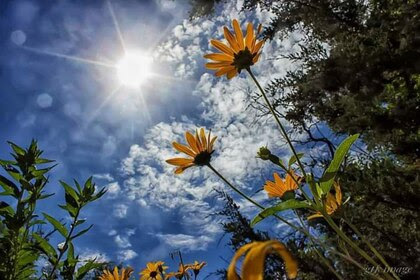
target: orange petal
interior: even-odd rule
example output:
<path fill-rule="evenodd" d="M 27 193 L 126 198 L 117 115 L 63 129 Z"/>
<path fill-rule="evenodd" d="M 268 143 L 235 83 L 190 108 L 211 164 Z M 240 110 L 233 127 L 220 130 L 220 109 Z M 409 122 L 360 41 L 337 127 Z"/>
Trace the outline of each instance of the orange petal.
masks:
<path fill-rule="evenodd" d="M 265 41 L 266 40 L 262 40 L 257 43 L 256 44 L 252 50 L 251 52 L 254 54 L 259 52 L 259 51 L 263 45 Z"/>
<path fill-rule="evenodd" d="M 253 59 L 253 64 L 257 63 L 261 54 L 262 53 L 258 53 Z"/>
<path fill-rule="evenodd" d="M 233 62 L 233 58 L 234 59 L 232 56 L 222 53 L 215 53 L 211 54 L 208 54 L 204 55 L 204 58 L 210 59 L 215 61 L 224 62 Z"/>
<path fill-rule="evenodd" d="M 183 171 L 193 166 L 194 166 L 194 164 L 190 164 L 185 166 L 181 166 L 177 168 L 176 168 L 174 173 L 176 174 L 180 174 L 184 172 Z"/>
<path fill-rule="evenodd" d="M 234 36 L 229 30 L 227 27 L 224 27 L 224 35 L 226 39 L 235 53 L 237 53 L 241 50 L 240 49 L 239 45 Z"/>
<path fill-rule="evenodd" d="M 230 79 L 231 79 L 237 75 L 237 73 L 238 73 L 236 68 L 233 69 L 228 72 L 227 73 L 227 78 Z"/>
<path fill-rule="evenodd" d="M 235 32 L 236 38 L 237 44 L 238 42 L 239 47 L 241 50 L 244 49 L 244 40 L 242 31 L 238 22 L 235 18 L 232 23 L 233 23 L 233 27 Z"/>
<path fill-rule="evenodd" d="M 172 143 L 174 148 L 180 152 L 184 153 L 192 157 L 195 157 L 196 154 L 188 147 L 184 145 L 180 144 L 176 142 L 174 142 Z"/>
<path fill-rule="evenodd" d="M 216 76 L 218 77 L 223 75 L 236 68 L 234 67 L 236 66 L 230 66 L 226 67 L 220 68 L 220 70 L 219 70 L 215 73 L 215 77 Z"/>
<path fill-rule="evenodd" d="M 205 64 L 206 68 L 213 70 L 218 70 L 220 68 L 224 67 L 231 66 L 231 63 L 229 62 L 210 62 Z"/>
<path fill-rule="evenodd" d="M 185 137 L 189 145 L 193 151 L 197 154 L 200 152 L 197 145 L 195 138 L 191 133 L 187 131 L 185 135 Z"/>
<path fill-rule="evenodd" d="M 200 131 L 200 136 L 203 150 L 207 150 L 207 141 L 204 128 L 201 128 Z"/>
<path fill-rule="evenodd" d="M 174 158 L 166 160 L 167 163 L 173 165 L 178 166 L 182 166 L 187 165 L 193 163 L 194 159 L 180 158 Z"/>
<path fill-rule="evenodd" d="M 195 137 L 197 145 L 198 148 L 200 152 L 203 151 L 203 144 L 202 144 L 197 130 L 196 129 L 196 133 Z"/>
<path fill-rule="evenodd" d="M 225 53 L 232 56 L 234 55 L 234 51 L 223 43 L 217 40 L 212 40 L 210 41 L 213 46 L 218 49 L 224 53 Z"/>
<path fill-rule="evenodd" d="M 254 37 L 254 31 L 252 23 L 248 23 L 247 28 L 247 33 L 245 39 L 246 46 L 251 52 L 252 48 L 252 44 Z"/>
<path fill-rule="evenodd" d="M 217 138 L 217 136 L 214 136 L 210 142 L 209 146 L 208 147 L 208 151 L 210 154 L 213 150 L 213 147 L 214 143 Z"/>

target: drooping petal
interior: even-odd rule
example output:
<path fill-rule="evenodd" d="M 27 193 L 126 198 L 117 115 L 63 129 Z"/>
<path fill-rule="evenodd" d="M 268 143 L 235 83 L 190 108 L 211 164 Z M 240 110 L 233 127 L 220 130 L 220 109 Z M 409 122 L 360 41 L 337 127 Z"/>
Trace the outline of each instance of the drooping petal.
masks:
<path fill-rule="evenodd" d="M 228 268 L 227 274 L 228 280 L 238 280 L 240 279 L 236 271 L 236 264 L 239 258 L 254 245 L 254 243 L 251 243 L 247 244 L 238 249 L 232 259 Z"/>
<path fill-rule="evenodd" d="M 254 31 L 252 23 L 248 23 L 247 27 L 247 31 L 245 39 L 245 43 L 248 50 L 252 51 L 252 44 L 254 37 Z"/>
<path fill-rule="evenodd" d="M 182 166 L 187 165 L 193 163 L 194 160 L 193 159 L 181 158 L 174 158 L 166 160 L 167 163 L 173 165 L 178 166 Z"/>
<path fill-rule="evenodd" d="M 215 61 L 224 62 L 233 62 L 233 58 L 234 59 L 232 56 L 222 53 L 211 53 L 213 54 L 208 54 L 204 55 L 204 58 L 210 59 Z"/>
<path fill-rule="evenodd" d="M 242 31 L 238 22 L 235 18 L 232 23 L 235 33 L 237 44 L 238 42 L 239 47 L 241 50 L 244 49 L 244 40 Z"/>
<path fill-rule="evenodd" d="M 224 35 L 229 44 L 235 53 L 237 53 L 241 50 L 239 45 L 236 39 L 232 33 L 231 33 L 227 27 L 224 27 Z"/>
<path fill-rule="evenodd" d="M 213 46 L 218 49 L 224 53 L 225 53 L 232 56 L 234 55 L 234 51 L 223 43 L 217 40 L 212 40 L 210 41 Z"/>
<path fill-rule="evenodd" d="M 265 242 L 258 242 L 252 247 L 246 255 L 243 262 L 241 275 L 243 280 L 263 280 L 264 269 L 265 253 Z"/>
<path fill-rule="evenodd" d="M 188 147 L 184 145 L 180 144 L 176 142 L 174 142 L 172 143 L 174 148 L 180 152 L 184 153 L 192 157 L 195 157 L 195 153 Z"/>

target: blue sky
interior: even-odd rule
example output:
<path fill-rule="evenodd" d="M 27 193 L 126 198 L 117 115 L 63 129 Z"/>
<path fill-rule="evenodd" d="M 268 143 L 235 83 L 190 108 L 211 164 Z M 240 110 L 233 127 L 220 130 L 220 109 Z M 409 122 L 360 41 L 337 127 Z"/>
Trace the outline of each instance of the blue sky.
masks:
<path fill-rule="evenodd" d="M 26 147 L 32 138 L 37 139 L 46 156 L 57 161 L 59 165 L 54 169 L 48 191 L 56 193 L 56 198 L 47 200 L 40 210 L 57 209 L 56 204 L 64 199 L 57 180 L 70 181 L 74 178 L 82 182 L 92 174 L 99 186 L 107 186 L 109 190 L 103 199 L 91 205 L 83 214 L 95 226 L 76 246 L 84 258 L 101 255 L 103 259 L 123 262 L 140 270 L 147 261 L 163 259 L 175 268 L 167 254 L 176 249 L 181 249 L 186 261 L 203 260 L 208 263 L 204 275 L 226 265 L 221 258 L 231 253 L 219 239 L 222 235 L 220 218 L 209 216 L 222 206 L 211 190 L 215 187 L 227 190 L 216 177 L 207 170 L 198 168 L 189 170 L 180 176 L 173 175 L 173 168 L 163 161 L 177 154 L 170 148 L 173 140 L 183 141 L 183 132 L 203 126 L 209 128 L 219 137 L 213 162 L 216 167 L 242 189 L 261 201 L 266 199 L 266 195 L 259 191 L 265 179 L 270 179 L 271 167 L 255 158 L 257 149 L 265 144 L 285 156 L 289 156 L 269 119 L 255 119 L 256 112 L 247 108 L 249 95 L 255 88 L 244 74 L 228 82 L 225 78 L 216 78 L 203 68 L 205 62 L 202 56 L 210 51 L 209 38 L 222 38 L 222 27 L 235 18 L 265 23 L 269 22 L 270 12 L 258 11 L 248 14 L 240 13 L 241 1 L 227 3 L 218 7 L 214 18 L 188 21 L 188 6 L 181 1 L 152 0 L 138 1 L 45 1 L 17 0 L 0 2 L 0 93 L 2 101 L 0 105 L 0 157 L 8 157 L 7 139 Z M 124 50 L 141 51 L 153 59 L 152 74 L 140 88 L 131 88 L 120 84 L 114 65 L 124 56 Z M 265 46 L 261 62 L 253 68 L 263 83 L 280 76 L 293 67 L 289 62 L 266 59 L 293 49 L 296 37 L 282 42 L 274 40 Z M 255 212 L 251 206 L 236 197 L 245 214 L 251 217 Z M 270 229 L 275 235 L 286 229 L 273 225 Z M 54 210 L 57 217 L 63 214 Z"/>

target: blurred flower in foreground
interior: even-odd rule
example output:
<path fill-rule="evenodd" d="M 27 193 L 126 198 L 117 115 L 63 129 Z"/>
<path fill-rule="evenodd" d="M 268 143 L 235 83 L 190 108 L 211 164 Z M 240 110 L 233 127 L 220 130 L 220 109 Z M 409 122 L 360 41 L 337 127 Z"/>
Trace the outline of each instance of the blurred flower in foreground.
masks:
<path fill-rule="evenodd" d="M 200 263 L 197 261 L 195 261 L 194 264 L 189 265 L 192 270 L 193 270 L 195 276 L 196 278 L 202 268 L 206 265 L 206 262 L 202 262 Z"/>
<path fill-rule="evenodd" d="M 163 261 L 157 261 L 156 264 L 158 267 L 158 269 L 160 273 L 164 273 L 168 268 L 168 266 L 165 266 Z"/>
<path fill-rule="evenodd" d="M 274 240 L 262 242 L 253 242 L 243 246 L 237 250 L 228 268 L 228 280 L 263 280 L 264 276 L 264 264 L 266 256 L 269 254 L 275 253 L 281 256 L 285 263 L 285 267 L 287 275 L 290 279 L 294 279 L 297 275 L 297 263 L 291 254 L 281 242 Z M 236 264 L 239 258 L 244 254 L 246 255 L 243 261 L 241 275 L 240 279 L 236 271 Z"/>
<path fill-rule="evenodd" d="M 116 267 L 114 267 L 114 269 L 112 273 L 108 270 L 104 270 L 102 275 L 97 279 L 102 280 L 128 280 L 133 272 L 133 269 L 129 267 L 125 268 L 127 269 L 122 268 L 121 271 L 121 276 L 119 275 L 118 268 Z"/>
<path fill-rule="evenodd" d="M 209 164 L 213 150 L 213 145 L 217 137 L 211 138 L 211 132 L 209 132 L 207 138 L 206 136 L 204 128 L 200 128 L 200 133 L 196 130 L 195 136 L 189 132 L 186 132 L 185 136 L 188 146 L 173 142 L 173 147 L 180 152 L 184 153 L 192 158 L 174 158 L 166 160 L 166 162 L 172 165 L 178 166 L 175 170 L 175 174 L 181 174 L 185 170 L 195 165 L 200 166 Z"/>
<path fill-rule="evenodd" d="M 273 174 L 274 178 L 274 182 L 272 181 L 267 180 L 264 186 L 264 189 L 267 193 L 270 198 L 275 197 L 280 197 L 280 198 L 284 196 L 286 192 L 293 191 L 297 189 L 298 189 L 298 185 L 295 181 L 299 182 L 300 181 L 300 177 L 299 176 L 295 174 L 293 170 L 289 170 L 292 175 L 292 177 L 288 172 L 285 179 L 286 180 L 281 179 L 279 175 L 276 173 Z"/>
<path fill-rule="evenodd" d="M 185 276 L 188 280 L 190 277 L 190 276 L 187 271 L 191 269 L 190 265 L 187 265 L 179 264 L 179 268 L 177 272 L 172 272 L 168 273 L 165 277 L 165 280 L 168 279 L 172 279 L 170 278 L 174 277 L 177 279 L 183 279 Z"/>
<path fill-rule="evenodd" d="M 260 56 L 260 50 L 264 43 L 264 40 L 257 41 L 257 37 L 261 30 L 261 26 L 260 24 L 255 35 L 252 23 L 248 23 L 246 36 L 244 37 L 238 21 L 235 18 L 232 23 L 235 34 L 232 34 L 226 26 L 224 28 L 224 35 L 229 44 L 229 46 L 217 40 L 211 40 L 211 44 L 223 53 L 218 53 L 208 54 L 203 57 L 215 61 L 206 64 L 206 68 L 216 71 L 215 75 L 218 76 L 226 75 L 229 80 L 241 72 L 242 69 L 246 69 L 255 64 L 258 60 Z"/>
<path fill-rule="evenodd" d="M 141 275 L 140 280 L 163 280 L 162 276 L 161 275 L 161 271 L 159 271 L 163 269 L 163 262 L 160 261 L 156 262 L 151 262 L 147 263 L 146 268 L 139 274 Z"/>
<path fill-rule="evenodd" d="M 328 215 L 331 215 L 341 206 L 342 202 L 342 194 L 341 189 L 338 183 L 334 182 L 335 195 L 334 195 L 330 192 L 327 196 L 326 200 L 325 201 L 325 208 Z M 316 213 L 308 217 L 308 220 L 311 219 L 324 216 L 319 212 Z"/>

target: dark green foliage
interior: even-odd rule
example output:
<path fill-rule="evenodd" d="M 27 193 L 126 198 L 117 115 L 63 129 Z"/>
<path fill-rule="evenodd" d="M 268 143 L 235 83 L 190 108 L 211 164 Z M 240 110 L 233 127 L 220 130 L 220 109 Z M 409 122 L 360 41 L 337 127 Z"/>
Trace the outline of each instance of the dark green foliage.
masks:
<path fill-rule="evenodd" d="M 44 189 L 48 181 L 47 175 L 54 166 L 43 167 L 47 164 L 54 162 L 41 157 L 42 151 L 38 149 L 37 142 L 33 140 L 28 148 L 24 149 L 10 142 L 13 151 L 12 156 L 15 160 L 0 160 L 0 164 L 5 171 L 5 175 L 0 175 L 1 194 L 5 199 L 0 201 L 0 261 L 0 279 L 10 280 L 27 279 L 83 279 L 87 273 L 104 265 L 93 260 L 84 263 L 76 272 L 76 266 L 80 261 L 78 257 L 74 252 L 73 240 L 87 232 L 92 226 L 79 229 L 85 220 L 79 219 L 80 210 L 89 203 L 99 198 L 105 193 L 104 189 L 97 191 L 90 177 L 82 187 L 75 181 L 76 187 L 72 187 L 61 181 L 61 183 L 65 191 L 66 205 L 59 206 L 67 211 L 72 218 L 72 223 L 68 225 L 64 224 L 47 213 L 42 213 L 43 219 L 42 221 L 36 211 L 36 207 L 39 202 L 53 195 L 45 193 Z M 50 236 L 57 232 L 65 241 L 56 248 L 49 243 Z M 47 261 L 48 267 L 36 267 L 35 262 L 41 259 Z M 48 223 L 52 226 L 52 231 L 46 234 L 41 226 Z M 37 277 L 38 271 L 42 273 L 41 278 Z"/>

